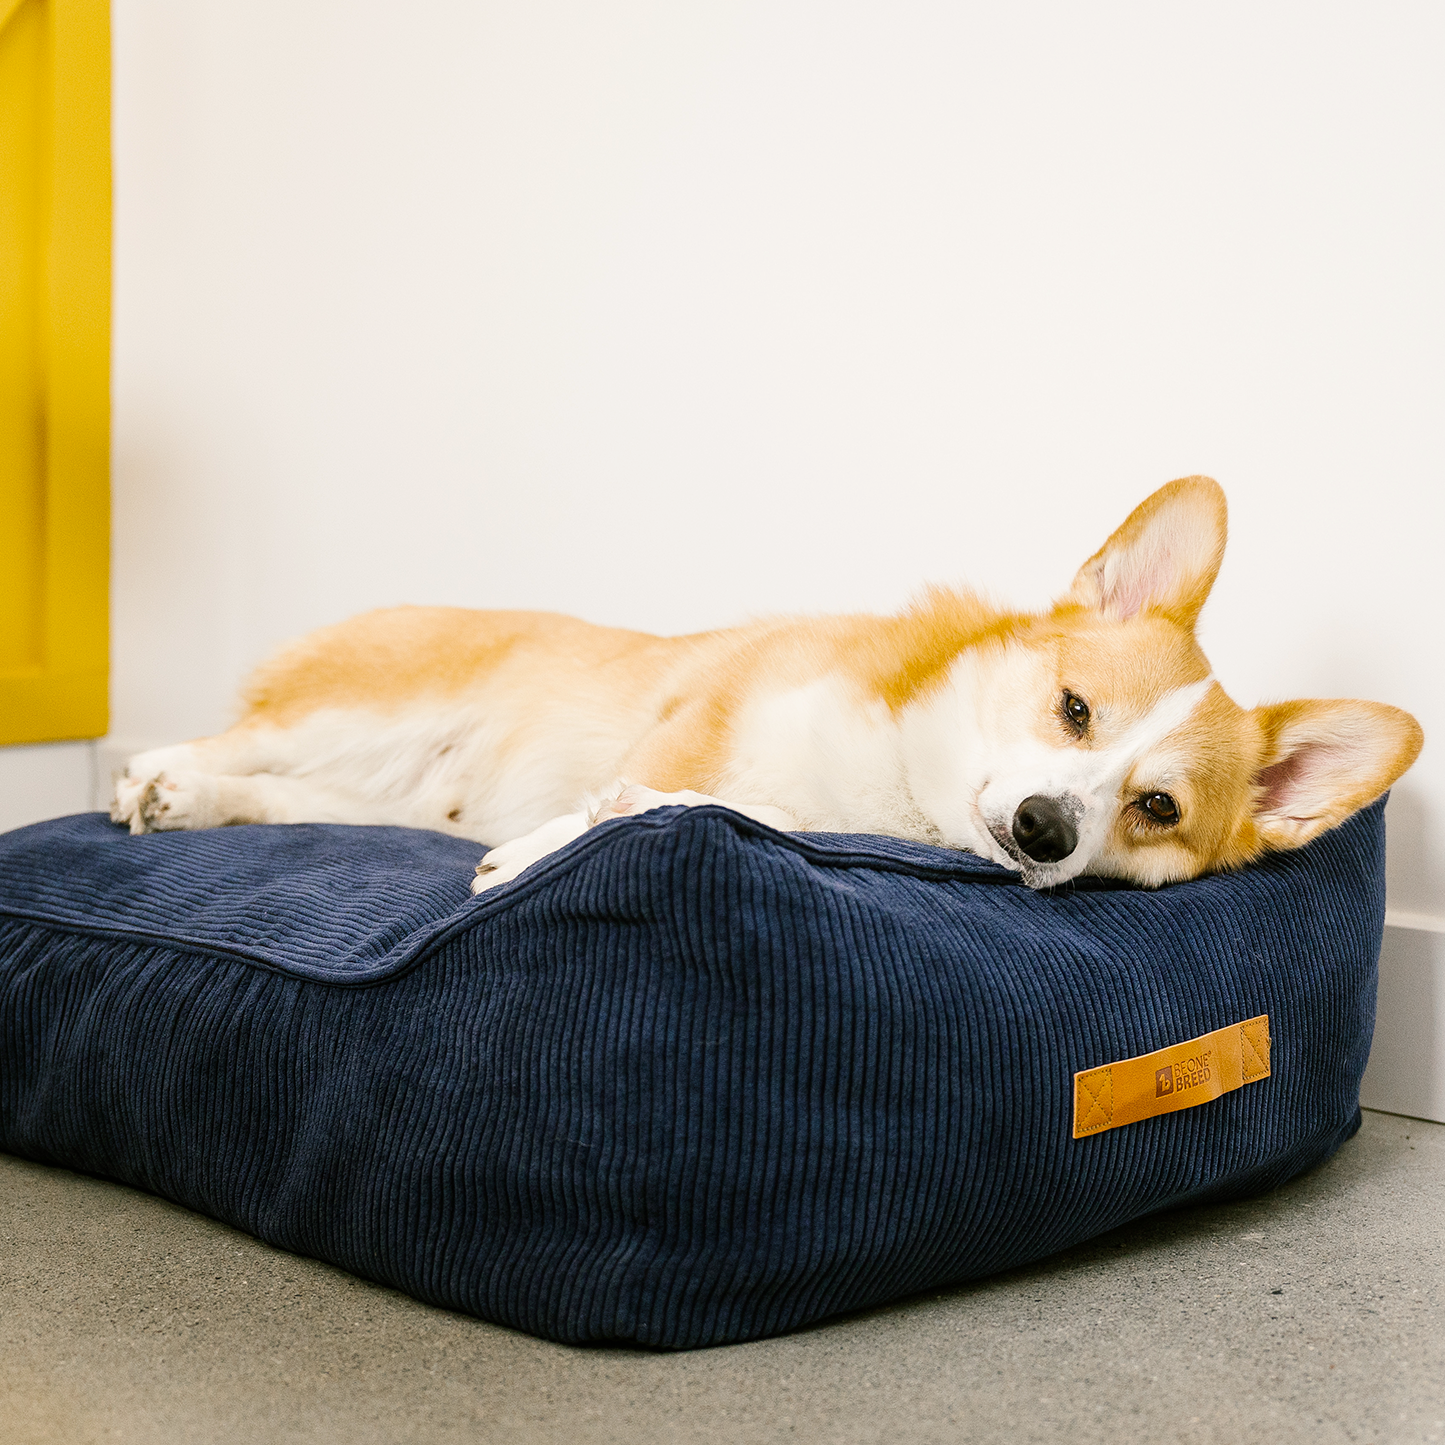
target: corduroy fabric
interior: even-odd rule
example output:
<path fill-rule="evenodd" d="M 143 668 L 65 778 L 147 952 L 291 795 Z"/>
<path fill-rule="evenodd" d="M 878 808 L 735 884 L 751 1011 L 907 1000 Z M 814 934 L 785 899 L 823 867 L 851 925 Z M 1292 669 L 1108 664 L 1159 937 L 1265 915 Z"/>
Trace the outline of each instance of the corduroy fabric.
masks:
<path fill-rule="evenodd" d="M 0 836 L 0 1148 L 135 1185 L 419 1297 L 554 1339 L 686 1347 L 749 1339 L 1039 1258 L 1155 1209 L 1263 1191 L 1328 1157 L 1358 1126 L 1358 1089 L 1369 1047 L 1384 904 L 1382 803 L 1304 848 L 1241 872 L 1150 892 L 1099 885 L 1038 895 L 983 860 L 886 839 L 778 834 L 719 808 L 672 809 L 603 825 L 516 882 L 474 900 L 466 894 L 476 845 L 407 829 L 265 825 L 132 838 L 96 814 L 58 820 Z M 1271 1019 L 1273 1075 L 1199 1107 L 1073 1140 L 1073 1072 L 1164 1047 L 1267 1012 Z"/>

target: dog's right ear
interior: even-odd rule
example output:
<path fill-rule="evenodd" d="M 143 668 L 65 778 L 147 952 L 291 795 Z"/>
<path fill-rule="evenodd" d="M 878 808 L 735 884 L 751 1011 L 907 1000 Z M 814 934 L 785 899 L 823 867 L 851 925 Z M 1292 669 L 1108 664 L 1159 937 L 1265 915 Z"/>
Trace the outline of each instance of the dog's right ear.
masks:
<path fill-rule="evenodd" d="M 1423 731 L 1411 714 L 1385 704 L 1352 700 L 1300 700 L 1254 708 L 1252 716 L 1259 722 L 1264 751 L 1255 784 L 1254 816 L 1260 842 L 1268 849 L 1296 848 L 1341 821 L 1385 792 L 1413 763 L 1423 744 Z"/>
<path fill-rule="evenodd" d="M 1114 620 L 1125 620 L 1145 610 L 1160 613 L 1192 631 L 1221 565 L 1227 532 L 1227 509 L 1223 490 L 1209 477 L 1195 476 L 1170 482 L 1143 501 L 1078 573 L 1069 592 L 1060 602 L 1094 609 Z"/>

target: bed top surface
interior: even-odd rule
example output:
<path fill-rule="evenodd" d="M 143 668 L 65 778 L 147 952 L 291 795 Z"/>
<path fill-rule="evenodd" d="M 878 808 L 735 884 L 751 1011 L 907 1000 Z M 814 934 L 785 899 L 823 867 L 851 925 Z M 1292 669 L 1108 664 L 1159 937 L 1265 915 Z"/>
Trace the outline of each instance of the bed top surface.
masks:
<path fill-rule="evenodd" d="M 623 862 L 632 898 L 598 899 L 572 886 L 570 906 L 592 913 L 616 906 L 619 918 L 657 915 L 660 895 L 692 888 L 714 868 L 739 915 L 806 905 L 814 911 L 842 900 L 909 917 L 929 933 L 965 925 L 971 937 L 997 932 L 1001 944 L 1061 930 L 1091 936 L 1122 921 L 1173 937 L 1201 923 L 1226 928 L 1305 889 L 1315 894 L 1332 875 L 1366 878 L 1374 866 L 1370 842 L 1379 803 L 1301 852 L 1279 855 L 1240 873 L 1206 878 L 1152 892 L 1090 879 L 1050 894 L 1031 893 L 1015 875 L 982 858 L 930 846 L 868 835 L 781 834 L 720 808 L 668 809 L 605 824 L 508 885 L 473 899 L 468 888 L 481 848 L 473 842 L 422 830 L 317 824 L 261 825 L 133 837 L 98 812 L 57 819 L 0 835 L 0 912 L 90 933 L 151 938 L 239 958 L 301 977 L 347 983 L 374 982 L 409 966 L 447 936 L 533 902 L 559 880 L 593 872 L 615 879 Z"/>

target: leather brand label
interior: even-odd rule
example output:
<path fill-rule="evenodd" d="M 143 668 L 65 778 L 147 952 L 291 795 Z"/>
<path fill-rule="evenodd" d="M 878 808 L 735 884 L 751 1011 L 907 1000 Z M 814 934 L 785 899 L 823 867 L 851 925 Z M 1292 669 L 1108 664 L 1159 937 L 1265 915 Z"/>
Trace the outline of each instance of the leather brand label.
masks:
<path fill-rule="evenodd" d="M 1270 1038 L 1268 1015 L 1263 1015 L 1151 1053 L 1075 1073 L 1073 1137 L 1081 1138 L 1127 1124 L 1208 1102 L 1246 1084 L 1270 1076 Z"/>

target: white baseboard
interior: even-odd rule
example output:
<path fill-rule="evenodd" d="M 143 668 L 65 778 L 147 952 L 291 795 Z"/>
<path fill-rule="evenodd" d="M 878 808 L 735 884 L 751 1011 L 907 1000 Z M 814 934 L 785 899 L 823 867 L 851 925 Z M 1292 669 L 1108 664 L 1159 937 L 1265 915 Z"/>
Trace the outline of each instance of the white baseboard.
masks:
<path fill-rule="evenodd" d="M 1362 1082 L 1361 1101 L 1366 1107 L 1445 1123 L 1445 920 L 1431 915 L 1393 913 L 1388 914 L 1381 956 L 1376 1025 L 1370 1061 Z"/>
<path fill-rule="evenodd" d="M 49 818 L 91 810 L 96 789 L 96 743 L 89 741 L 0 747 L 0 831 L 5 831 Z"/>
<path fill-rule="evenodd" d="M 1438 933 L 1445 933 L 1445 917 L 1429 914 L 1387 909 L 1385 917 L 1386 926 L 1389 927 Z"/>

